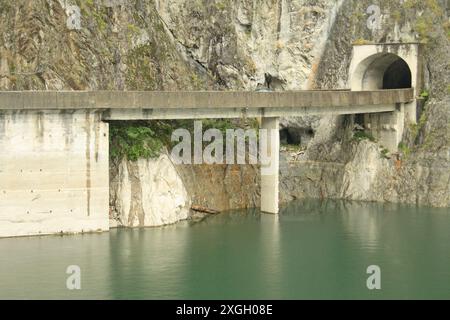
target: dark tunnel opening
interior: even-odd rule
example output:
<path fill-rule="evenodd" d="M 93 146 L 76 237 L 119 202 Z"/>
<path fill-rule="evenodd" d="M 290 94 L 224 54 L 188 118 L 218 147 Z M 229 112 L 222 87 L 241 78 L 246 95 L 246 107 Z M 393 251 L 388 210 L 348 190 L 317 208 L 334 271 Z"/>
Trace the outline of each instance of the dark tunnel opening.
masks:
<path fill-rule="evenodd" d="M 406 62 L 402 59 L 398 59 L 389 66 L 385 72 L 383 78 L 383 89 L 391 89 L 412 88 L 412 77 L 410 69 Z"/>

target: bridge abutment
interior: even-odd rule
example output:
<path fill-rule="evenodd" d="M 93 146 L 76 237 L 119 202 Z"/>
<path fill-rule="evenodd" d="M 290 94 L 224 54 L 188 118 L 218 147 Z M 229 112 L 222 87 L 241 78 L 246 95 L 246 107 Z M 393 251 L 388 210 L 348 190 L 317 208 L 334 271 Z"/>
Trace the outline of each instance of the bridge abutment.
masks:
<path fill-rule="evenodd" d="M 49 111 L 19 110 L 0 111 L 0 237 L 39 235 L 44 234 L 89 232 L 109 230 L 109 183 L 108 124 L 101 121 L 101 113 L 90 110 L 53 110 Z"/>

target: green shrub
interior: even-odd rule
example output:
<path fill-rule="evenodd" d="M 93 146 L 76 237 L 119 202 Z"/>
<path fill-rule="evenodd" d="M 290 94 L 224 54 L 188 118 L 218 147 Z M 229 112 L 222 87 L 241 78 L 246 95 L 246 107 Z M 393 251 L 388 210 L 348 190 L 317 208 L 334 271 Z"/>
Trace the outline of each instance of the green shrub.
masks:
<path fill-rule="evenodd" d="M 127 159 L 131 161 L 136 161 L 140 158 L 150 159 L 158 157 L 166 146 L 170 150 L 174 144 L 171 140 L 172 132 L 178 128 L 183 128 L 188 130 L 191 134 L 192 138 L 194 137 L 194 120 L 172 120 L 168 121 L 114 121 L 110 123 L 110 155 L 111 159 L 116 160 Z M 242 119 L 240 125 L 228 119 L 205 119 L 201 120 L 203 133 L 209 129 L 217 129 L 221 131 L 224 137 L 227 129 L 232 129 L 248 127 L 257 128 L 258 126 L 256 119 L 251 118 L 249 119 Z"/>
<path fill-rule="evenodd" d="M 362 131 L 358 131 L 354 133 L 353 139 L 357 141 L 368 140 L 374 142 L 377 140 L 369 133 Z"/>
<path fill-rule="evenodd" d="M 423 90 L 420 95 L 420 97 L 426 100 L 428 100 L 428 99 L 430 95 L 429 91 L 427 90 Z"/>
<path fill-rule="evenodd" d="M 158 157 L 163 147 L 162 141 L 150 127 L 144 124 L 129 122 L 118 122 L 111 125 L 110 130 L 110 155 L 112 159 L 121 159 L 125 158 L 132 161 L 136 161 L 140 158 L 151 158 Z"/>

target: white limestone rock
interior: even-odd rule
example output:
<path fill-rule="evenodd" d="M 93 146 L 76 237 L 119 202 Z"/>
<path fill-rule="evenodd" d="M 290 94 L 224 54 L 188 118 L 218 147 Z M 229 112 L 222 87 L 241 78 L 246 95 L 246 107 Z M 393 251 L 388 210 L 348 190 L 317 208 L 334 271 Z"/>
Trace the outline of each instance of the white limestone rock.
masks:
<path fill-rule="evenodd" d="M 119 225 L 127 227 L 149 227 L 166 225 L 175 223 L 188 218 L 191 202 L 182 180 L 170 159 L 166 154 L 162 154 L 158 159 L 140 159 L 135 162 L 123 160 L 113 172 L 111 178 L 111 204 L 113 208 L 113 216 L 119 223 Z"/>
<path fill-rule="evenodd" d="M 380 189 L 378 188 L 378 184 L 383 171 L 390 167 L 389 161 L 387 159 L 383 158 L 378 146 L 370 141 L 363 141 L 358 144 L 352 161 L 348 162 L 345 167 L 341 192 L 341 197 L 344 199 L 371 201 L 378 201 L 380 197 Z"/>

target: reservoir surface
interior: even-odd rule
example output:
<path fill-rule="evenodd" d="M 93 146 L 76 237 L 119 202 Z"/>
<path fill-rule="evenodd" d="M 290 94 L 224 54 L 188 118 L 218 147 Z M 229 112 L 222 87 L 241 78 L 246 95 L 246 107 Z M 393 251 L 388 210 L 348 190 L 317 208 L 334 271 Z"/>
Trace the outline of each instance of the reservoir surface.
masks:
<path fill-rule="evenodd" d="M 291 203 L 281 210 L 280 216 L 261 214 L 259 210 L 233 211 L 195 221 L 185 221 L 169 227 L 138 229 L 117 229 L 108 233 L 67 236 L 52 236 L 0 239 L 0 299 L 407 299 L 450 299 L 450 209 L 420 208 L 405 205 L 331 201 L 305 200 Z M 81 290 L 67 290 L 66 282 L 70 275 L 65 273 L 69 266 L 79 266 L 81 273 Z M 379 266 L 381 274 L 381 290 L 368 290 L 367 283 L 369 266 Z"/>

